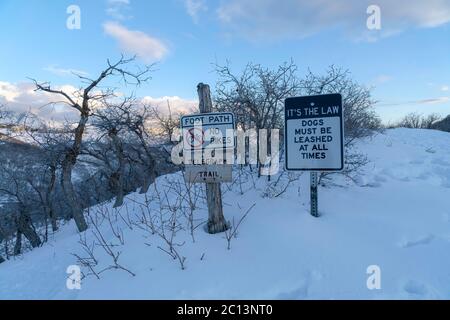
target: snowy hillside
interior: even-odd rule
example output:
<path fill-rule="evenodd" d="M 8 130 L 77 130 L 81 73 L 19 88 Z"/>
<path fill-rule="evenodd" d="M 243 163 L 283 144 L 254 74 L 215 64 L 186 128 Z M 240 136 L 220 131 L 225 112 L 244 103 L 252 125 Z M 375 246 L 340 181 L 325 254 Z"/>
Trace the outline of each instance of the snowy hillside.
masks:
<path fill-rule="evenodd" d="M 66 289 L 67 267 L 78 263 L 75 255 L 86 258 L 73 222 L 68 223 L 43 247 L 0 265 L 0 299 L 22 298 L 33 299 L 326 299 L 450 299 L 450 133 L 430 130 L 394 129 L 359 143 L 359 149 L 368 155 L 370 161 L 356 185 L 339 177 L 333 179 L 333 185 L 319 190 L 320 219 L 309 216 L 309 174 L 304 174 L 290 184 L 285 192 L 278 196 L 288 179 L 286 174 L 272 190 L 267 190 L 266 179 L 253 180 L 247 175 L 242 183 L 235 182 L 230 190 L 224 185 L 224 212 L 227 219 L 236 223 L 255 204 L 241 224 L 229 251 L 224 234 L 208 235 L 201 224 L 194 232 L 194 243 L 189 228 L 188 209 L 178 213 L 174 207 L 184 206 L 176 196 L 184 186 L 181 173 L 160 177 L 148 196 L 131 194 L 120 212 L 115 212 L 109 204 L 91 209 L 89 214 L 99 227 L 98 231 L 92 226 L 86 234 L 86 244 L 99 243 L 103 237 L 113 252 L 120 253 L 118 264 L 125 269 L 107 269 L 115 263 L 101 246 L 95 246 L 93 269 L 100 276 L 90 275 L 82 280 L 81 290 Z M 180 258 L 185 257 L 183 271 L 179 259 L 172 259 L 166 251 L 170 250 L 160 236 L 151 234 L 151 221 L 142 218 L 154 216 L 155 229 L 162 220 L 170 226 L 172 219 L 181 229 L 175 235 L 175 249 Z M 366 285 L 369 265 L 378 265 L 381 270 L 381 290 L 369 290 Z M 194 228 L 206 219 L 205 201 L 198 199 L 199 208 L 194 212 Z M 146 201 L 151 202 L 149 211 L 144 210 Z M 86 274 L 90 271 L 85 267 L 81 270 Z M 158 216 L 164 210 L 165 216 Z"/>

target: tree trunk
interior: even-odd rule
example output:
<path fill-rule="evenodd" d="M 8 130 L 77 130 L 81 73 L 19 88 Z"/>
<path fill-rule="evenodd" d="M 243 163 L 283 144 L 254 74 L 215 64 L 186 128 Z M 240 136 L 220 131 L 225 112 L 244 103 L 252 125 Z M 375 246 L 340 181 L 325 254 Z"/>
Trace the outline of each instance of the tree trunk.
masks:
<path fill-rule="evenodd" d="M 156 174 L 154 168 L 154 164 L 152 169 L 150 166 L 144 170 L 144 179 L 143 184 L 141 188 L 139 193 L 142 194 L 144 194 L 148 192 L 150 185 L 154 182 L 156 178 Z"/>
<path fill-rule="evenodd" d="M 208 208 L 208 214 L 209 214 L 207 227 L 210 234 L 214 234 L 226 231 L 229 227 L 229 225 L 226 221 L 223 212 L 222 197 L 220 183 L 206 183 L 207 202 Z M 200 83 L 197 88 L 200 102 L 199 107 L 201 113 L 208 113 L 212 111 L 212 103 L 209 85 L 207 85 Z"/>
<path fill-rule="evenodd" d="M 83 134 L 88 120 L 88 116 L 87 112 L 81 114 L 80 119 L 78 126 L 75 130 L 75 139 L 72 148 L 69 149 L 66 154 L 62 164 L 62 185 L 64 194 L 67 202 L 70 208 L 72 217 L 73 217 L 78 228 L 79 232 L 84 232 L 88 227 L 85 219 L 83 213 L 83 211 L 80 205 L 75 192 L 72 181 L 72 174 L 73 168 L 76 163 L 77 158 L 80 152 Z"/>
<path fill-rule="evenodd" d="M 4 262 L 5 262 L 5 260 L 0 254 L 0 264 Z"/>
<path fill-rule="evenodd" d="M 138 134 L 139 138 L 144 149 L 147 159 L 147 163 L 144 172 L 144 179 L 143 184 L 140 191 L 140 194 L 144 194 L 147 193 L 150 186 L 155 180 L 157 175 L 156 170 L 156 162 L 154 159 L 154 157 L 151 152 L 147 145 L 143 136 L 142 132 Z"/>
<path fill-rule="evenodd" d="M 73 167 L 72 161 L 68 160 L 67 162 L 63 162 L 62 171 L 62 181 L 61 181 L 65 198 L 69 206 L 71 211 L 71 215 L 75 222 L 79 231 L 80 232 L 84 232 L 87 228 L 87 224 L 85 218 L 84 218 L 82 209 L 79 203 L 75 193 L 73 185 L 71 180 Z"/>
<path fill-rule="evenodd" d="M 116 132 L 110 132 L 109 136 L 110 136 L 116 155 L 118 159 L 118 168 L 114 176 L 114 183 L 116 199 L 114 204 L 114 208 L 122 206 L 124 201 L 124 184 L 125 164 L 125 160 L 123 148 L 122 144 Z"/>
<path fill-rule="evenodd" d="M 42 243 L 42 242 L 32 225 L 31 218 L 26 214 L 22 212 L 19 217 L 17 224 L 18 229 L 20 232 L 22 234 L 29 240 L 32 247 L 34 248 L 39 247 Z"/>
<path fill-rule="evenodd" d="M 14 247 L 14 251 L 13 252 L 14 256 L 17 256 L 21 254 L 22 250 L 22 233 L 19 229 L 18 231 L 17 229 L 16 240 Z"/>
<path fill-rule="evenodd" d="M 58 227 L 56 215 L 54 211 L 52 197 L 54 189 L 56 182 L 56 166 L 51 166 L 50 171 L 50 180 L 46 195 L 46 208 L 48 216 L 50 219 L 51 224 L 52 228 L 52 231 L 55 232 L 58 230 Z"/>
<path fill-rule="evenodd" d="M 6 259 L 10 260 L 9 259 L 9 255 L 8 240 L 6 233 L 2 228 L 0 225 L 0 244 L 3 240 L 4 244 L 4 254 L 6 255 Z"/>

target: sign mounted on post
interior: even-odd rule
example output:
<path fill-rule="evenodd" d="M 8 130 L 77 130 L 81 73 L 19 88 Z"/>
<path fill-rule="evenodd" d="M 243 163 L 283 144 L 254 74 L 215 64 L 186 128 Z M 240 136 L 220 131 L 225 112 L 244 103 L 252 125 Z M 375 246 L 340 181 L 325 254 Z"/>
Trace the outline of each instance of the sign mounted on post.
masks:
<path fill-rule="evenodd" d="M 185 165 L 185 180 L 190 183 L 215 183 L 219 182 L 230 183 L 232 182 L 232 165 Z"/>
<path fill-rule="evenodd" d="M 224 112 L 222 113 L 209 113 L 184 116 L 181 119 L 181 126 L 183 137 L 183 148 L 185 151 L 194 150 L 215 149 L 219 148 L 232 149 L 235 147 L 234 131 L 235 122 L 233 113 Z"/>
<path fill-rule="evenodd" d="M 224 112 L 222 113 L 206 113 L 184 116 L 181 119 L 181 126 L 183 137 L 183 142 L 185 170 L 185 180 L 190 183 L 211 183 L 232 182 L 232 166 L 226 164 L 226 159 L 223 158 L 223 154 L 219 157 L 217 152 L 234 152 L 235 144 L 234 130 L 235 126 L 234 116 L 232 113 Z M 199 153 L 200 159 L 195 159 L 195 153 Z M 194 152 L 194 158 L 191 157 Z"/>
<path fill-rule="evenodd" d="M 342 97 L 339 93 L 322 95 L 288 98 L 285 102 L 285 147 L 286 169 L 296 171 L 339 171 L 343 169 L 344 165 L 344 134 Z"/>

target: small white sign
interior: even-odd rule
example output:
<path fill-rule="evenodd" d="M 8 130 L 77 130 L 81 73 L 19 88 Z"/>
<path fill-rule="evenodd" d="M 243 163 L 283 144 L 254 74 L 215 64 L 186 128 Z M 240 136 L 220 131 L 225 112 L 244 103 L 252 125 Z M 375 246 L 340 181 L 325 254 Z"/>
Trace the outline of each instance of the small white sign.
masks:
<path fill-rule="evenodd" d="M 211 183 L 228 182 L 232 182 L 232 165 L 185 165 L 185 180 L 190 183 Z"/>
<path fill-rule="evenodd" d="M 190 150 L 216 149 L 218 148 L 231 149 L 235 147 L 235 141 L 234 134 L 235 122 L 233 113 L 214 113 L 200 114 L 185 116 L 181 118 L 181 126 L 183 137 L 183 150 Z"/>

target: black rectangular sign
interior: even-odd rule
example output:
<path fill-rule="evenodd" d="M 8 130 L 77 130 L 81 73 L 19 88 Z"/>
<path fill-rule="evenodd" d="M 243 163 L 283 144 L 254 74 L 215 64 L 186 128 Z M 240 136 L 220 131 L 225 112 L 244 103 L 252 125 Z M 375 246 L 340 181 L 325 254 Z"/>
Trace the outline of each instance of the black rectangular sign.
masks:
<path fill-rule="evenodd" d="M 343 107 L 341 94 L 327 94 L 321 95 L 287 98 L 285 102 L 285 149 L 286 169 L 296 171 L 339 171 L 343 169 L 344 165 L 344 140 Z"/>

